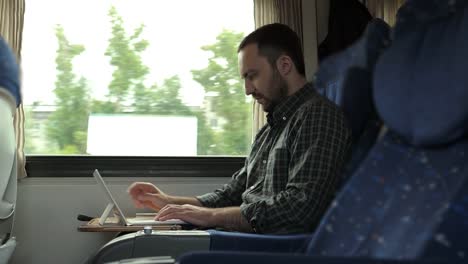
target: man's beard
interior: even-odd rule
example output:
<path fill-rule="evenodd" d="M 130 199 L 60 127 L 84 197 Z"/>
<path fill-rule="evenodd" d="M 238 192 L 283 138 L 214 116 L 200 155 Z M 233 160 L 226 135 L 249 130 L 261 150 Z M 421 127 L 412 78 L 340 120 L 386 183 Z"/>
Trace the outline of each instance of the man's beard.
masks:
<path fill-rule="evenodd" d="M 270 87 L 273 89 L 274 93 L 272 96 L 271 100 L 269 105 L 264 105 L 264 111 L 267 112 L 271 112 L 275 107 L 278 104 L 285 99 L 288 95 L 288 84 L 280 74 L 277 69 L 274 69 L 270 83 Z"/>

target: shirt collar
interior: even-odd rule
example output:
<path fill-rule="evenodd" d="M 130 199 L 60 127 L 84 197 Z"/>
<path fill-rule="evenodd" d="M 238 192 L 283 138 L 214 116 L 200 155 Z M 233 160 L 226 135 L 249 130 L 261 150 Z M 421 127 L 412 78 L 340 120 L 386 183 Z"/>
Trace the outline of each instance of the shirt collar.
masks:
<path fill-rule="evenodd" d="M 315 89 L 312 83 L 308 83 L 294 94 L 289 96 L 282 101 L 274 107 L 272 111 L 268 113 L 267 117 L 267 121 L 270 126 L 273 126 L 278 123 L 287 121 L 302 104 L 314 96 L 316 93 Z"/>

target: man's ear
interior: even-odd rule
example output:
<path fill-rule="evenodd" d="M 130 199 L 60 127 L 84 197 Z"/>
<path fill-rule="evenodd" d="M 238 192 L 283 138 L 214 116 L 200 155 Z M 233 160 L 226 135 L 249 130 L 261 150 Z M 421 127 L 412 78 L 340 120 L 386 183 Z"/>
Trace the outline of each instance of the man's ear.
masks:
<path fill-rule="evenodd" d="M 293 69 L 294 65 L 294 64 L 292 60 L 289 56 L 285 55 L 282 55 L 277 59 L 276 64 L 277 68 L 280 74 L 285 77 L 286 76 L 290 74 Z"/>

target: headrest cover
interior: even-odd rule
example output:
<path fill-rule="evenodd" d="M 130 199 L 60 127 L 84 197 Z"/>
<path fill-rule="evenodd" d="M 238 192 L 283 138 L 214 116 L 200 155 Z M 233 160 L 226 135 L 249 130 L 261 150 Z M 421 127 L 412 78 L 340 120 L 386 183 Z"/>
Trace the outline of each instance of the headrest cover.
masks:
<path fill-rule="evenodd" d="M 374 101 L 379 114 L 388 127 L 401 135 L 409 142 L 417 146 L 432 146 L 448 143 L 465 135 L 468 130 L 468 61 L 468 11 L 466 6 L 448 16 L 425 23 L 397 23 L 394 33 L 394 38 L 391 45 L 380 58 L 374 74 Z"/>
<path fill-rule="evenodd" d="M 21 102 L 20 90 L 19 79 L 19 71 L 15 56 L 8 45 L 0 35 L 0 88 L 3 92 L 7 92 L 14 97 L 16 106 L 18 106 Z"/>

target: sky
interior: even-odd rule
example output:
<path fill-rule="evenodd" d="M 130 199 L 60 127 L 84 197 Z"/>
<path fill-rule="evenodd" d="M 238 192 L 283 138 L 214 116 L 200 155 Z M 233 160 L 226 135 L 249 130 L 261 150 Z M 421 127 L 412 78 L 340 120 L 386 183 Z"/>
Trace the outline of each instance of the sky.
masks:
<path fill-rule="evenodd" d="M 109 58 L 104 55 L 110 36 L 111 25 L 108 13 L 110 6 L 114 5 L 123 19 L 128 31 L 132 31 L 142 23 L 146 26 L 142 34 L 143 38 L 149 41 L 150 45 L 143 54 L 143 62 L 152 69 L 147 81 L 150 85 L 155 82 L 162 84 L 162 80 L 177 74 L 182 78 L 182 100 L 189 105 L 200 105 L 203 99 L 203 90 L 200 85 L 192 80 L 190 70 L 203 68 L 207 65 L 210 54 L 200 49 L 201 46 L 214 43 L 217 36 L 224 28 L 247 34 L 254 29 L 253 0 L 81 0 L 27 0 L 22 48 L 23 93 L 25 105 L 29 105 L 36 101 L 46 104 L 54 104 L 55 61 L 57 46 L 57 40 L 55 34 L 55 25 L 61 24 L 70 43 L 84 45 L 86 50 L 74 59 L 74 68 L 76 73 L 86 78 L 95 98 L 102 98 L 112 77 L 112 69 L 109 63 Z"/>

